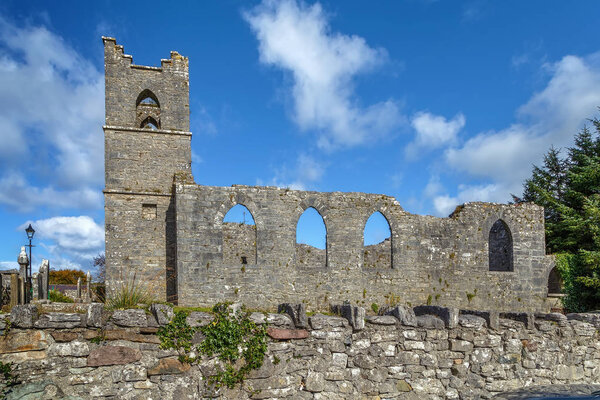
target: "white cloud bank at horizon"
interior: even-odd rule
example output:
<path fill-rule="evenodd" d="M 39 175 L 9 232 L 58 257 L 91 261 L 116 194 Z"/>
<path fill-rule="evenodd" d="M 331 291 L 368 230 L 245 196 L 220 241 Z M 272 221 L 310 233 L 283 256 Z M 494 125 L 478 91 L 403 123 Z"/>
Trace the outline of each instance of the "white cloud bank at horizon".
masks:
<path fill-rule="evenodd" d="M 383 49 L 369 47 L 364 39 L 355 35 L 346 35 L 331 31 L 326 16 L 318 2 L 310 6 L 291 0 L 276 1 L 264 0 L 261 4 L 243 14 L 259 41 L 260 62 L 280 68 L 292 74 L 294 83 L 291 91 L 294 102 L 294 120 L 302 130 L 315 129 L 319 134 L 317 145 L 324 149 L 353 146 L 393 134 L 405 121 L 396 102 L 389 100 L 363 107 L 358 104 L 353 92 L 353 79 L 355 75 L 369 71 L 387 59 L 387 52 Z"/>
<path fill-rule="evenodd" d="M 64 268 L 91 269 L 91 261 L 93 257 L 104 251 L 104 241 L 105 235 L 104 226 L 97 224 L 90 216 L 60 216 L 33 221 L 28 221 L 18 228 L 22 230 L 31 223 L 36 230 L 35 237 L 40 240 L 40 245 L 46 249 L 51 257 L 50 261 L 53 267 Z"/>
<path fill-rule="evenodd" d="M 18 212 L 29 212 L 38 207 L 94 209 L 102 208 L 101 186 L 103 181 L 103 137 L 101 128 L 104 116 L 104 84 L 103 73 L 99 71 L 88 61 L 80 56 L 60 37 L 42 27 L 15 25 L 0 16 L 0 111 L 0 124 L 3 128 L 0 138 L 0 204 Z M 35 182 L 45 182 L 41 186 Z"/>
<path fill-rule="evenodd" d="M 518 109 L 517 116 L 519 121 L 500 131 L 483 132 L 467 140 L 462 146 L 448 148 L 445 152 L 445 160 L 448 166 L 457 171 L 487 182 L 476 185 L 463 184 L 458 186 L 457 195 L 440 194 L 440 187 L 433 196 L 433 204 L 438 215 L 446 215 L 453 210 L 455 206 L 466 201 L 486 201 L 505 202 L 509 199 L 510 193 L 519 194 L 522 190 L 522 183 L 531 173 L 532 165 L 540 163 L 551 145 L 559 148 L 571 145 L 573 137 L 587 120 L 597 114 L 597 108 L 600 104 L 600 52 L 587 57 L 565 56 L 560 61 L 544 66 L 552 74 L 545 88 L 532 96 L 530 100 Z"/>

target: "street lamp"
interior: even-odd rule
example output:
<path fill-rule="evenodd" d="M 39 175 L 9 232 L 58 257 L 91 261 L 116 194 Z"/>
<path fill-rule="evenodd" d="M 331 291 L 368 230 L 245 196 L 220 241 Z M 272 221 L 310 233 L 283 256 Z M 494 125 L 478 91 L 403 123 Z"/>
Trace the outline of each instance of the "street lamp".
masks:
<path fill-rule="evenodd" d="M 31 224 L 29 224 L 29 225 L 25 230 L 26 233 L 29 240 L 29 261 L 28 270 L 26 270 L 26 281 L 28 286 L 30 290 L 28 291 L 32 292 L 33 289 L 31 284 L 32 268 L 32 247 L 36 247 L 32 245 L 32 240 L 34 236 L 35 232 L 35 231 Z M 28 294 L 31 296 L 32 293 Z"/>

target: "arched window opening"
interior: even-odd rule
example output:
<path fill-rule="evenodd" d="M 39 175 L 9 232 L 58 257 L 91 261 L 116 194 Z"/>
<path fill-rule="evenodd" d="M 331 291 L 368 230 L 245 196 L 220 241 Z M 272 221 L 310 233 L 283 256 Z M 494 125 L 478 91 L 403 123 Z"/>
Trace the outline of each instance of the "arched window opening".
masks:
<path fill-rule="evenodd" d="M 312 268 L 317 267 L 326 267 L 327 261 L 327 252 L 326 248 L 327 234 L 326 227 L 323 218 L 315 208 L 311 207 L 305 210 L 298 220 L 296 230 L 296 266 Z"/>
<path fill-rule="evenodd" d="M 254 219 L 249 210 L 241 204 L 237 204 L 228 211 L 223 220 L 222 230 L 223 236 L 223 263 L 226 265 L 239 265 L 256 264 L 256 227 Z"/>
<path fill-rule="evenodd" d="M 493 224 L 489 234 L 489 271 L 513 271 L 513 243 L 512 236 L 508 227 L 505 222 L 500 219 Z"/>
<path fill-rule="evenodd" d="M 550 271 L 548 279 L 548 295 L 550 295 L 554 294 L 554 295 L 563 293 L 562 292 L 562 280 L 555 266 L 551 271 Z"/>
<path fill-rule="evenodd" d="M 161 129 L 160 104 L 157 98 L 152 91 L 145 89 L 138 96 L 136 103 L 136 116 L 137 126 L 143 129 Z"/>
<path fill-rule="evenodd" d="M 160 107 L 159 101 L 154 93 L 148 89 L 144 89 L 139 95 L 136 101 L 136 106 L 143 105 L 148 105 L 156 107 Z"/>
<path fill-rule="evenodd" d="M 142 100 L 141 100 L 140 104 L 142 104 L 154 106 L 158 106 L 157 102 L 151 97 L 147 97 Z"/>
<path fill-rule="evenodd" d="M 363 268 L 376 268 L 381 269 L 392 268 L 392 254 L 391 229 L 388 221 L 381 212 L 374 212 L 366 222 L 363 233 Z"/>
<path fill-rule="evenodd" d="M 147 117 L 147 118 L 143 120 L 140 126 L 143 129 L 148 129 L 155 130 L 159 129 L 158 123 L 155 119 L 150 116 Z"/>

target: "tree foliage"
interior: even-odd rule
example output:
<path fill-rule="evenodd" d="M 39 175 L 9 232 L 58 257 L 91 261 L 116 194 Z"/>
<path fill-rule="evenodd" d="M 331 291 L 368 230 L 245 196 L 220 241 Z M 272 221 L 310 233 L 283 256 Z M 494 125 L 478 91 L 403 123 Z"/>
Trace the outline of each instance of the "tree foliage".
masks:
<path fill-rule="evenodd" d="M 515 201 L 531 201 L 545 208 L 546 242 L 548 252 L 561 254 L 558 258 L 558 269 L 565 285 L 564 289 L 567 296 L 564 301 L 566 307 L 572 311 L 583 311 L 600 308 L 600 119 L 591 120 L 593 131 L 585 126 L 575 137 L 574 146 L 567 149 L 565 153 L 552 147 L 545 156 L 543 167 L 534 166 L 531 178 L 527 179 L 524 184 L 524 192 L 522 198 L 515 197 Z"/>
<path fill-rule="evenodd" d="M 50 270 L 49 275 L 49 284 L 64 284 L 73 285 L 77 284 L 78 277 L 82 279 L 82 283 L 86 283 L 86 275 L 83 271 L 74 269 L 65 269 L 61 270 Z"/>

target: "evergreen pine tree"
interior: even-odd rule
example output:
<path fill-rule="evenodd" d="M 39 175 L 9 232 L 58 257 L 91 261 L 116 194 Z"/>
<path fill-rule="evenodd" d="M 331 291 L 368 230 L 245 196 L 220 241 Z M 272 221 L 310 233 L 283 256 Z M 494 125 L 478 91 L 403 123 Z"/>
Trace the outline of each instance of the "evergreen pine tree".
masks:
<path fill-rule="evenodd" d="M 564 283 L 567 296 L 564 300 L 565 306 L 572 311 L 584 311 L 600 308 L 600 119 L 591 120 L 595 133 L 586 127 L 575 136 L 574 146 L 567 149 L 565 156 L 561 157 L 561 151 L 552 147 L 544 158 L 543 167 L 534 166 L 531 177 L 524 182 L 524 192 L 522 198 L 514 197 L 516 201 L 532 201 L 545 208 L 546 238 L 548 252 L 558 253 L 557 262 Z"/>

